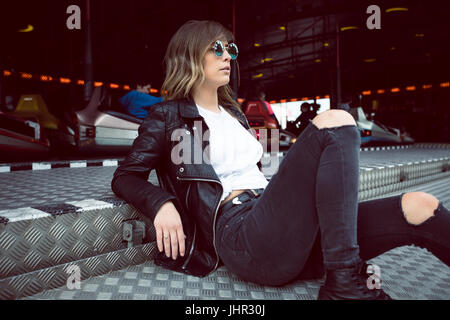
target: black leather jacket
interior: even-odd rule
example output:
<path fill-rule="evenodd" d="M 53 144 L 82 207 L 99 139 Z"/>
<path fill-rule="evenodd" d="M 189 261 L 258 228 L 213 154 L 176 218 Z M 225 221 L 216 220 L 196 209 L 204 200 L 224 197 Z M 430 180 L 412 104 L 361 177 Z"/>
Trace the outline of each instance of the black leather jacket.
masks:
<path fill-rule="evenodd" d="M 220 180 L 213 168 L 207 161 L 202 161 L 202 157 L 208 158 L 209 143 L 207 133 L 208 127 L 199 114 L 193 99 L 181 99 L 159 103 L 151 107 L 148 116 L 139 128 L 139 135 L 135 140 L 131 150 L 124 161 L 115 171 L 111 186 L 115 194 L 132 205 L 153 221 L 161 205 L 171 199 L 180 214 L 186 239 L 186 254 L 174 260 L 165 256 L 164 252 L 158 252 L 154 263 L 169 269 L 198 276 L 206 276 L 217 268 L 220 262 L 215 245 L 217 215 L 223 190 Z M 250 128 L 246 118 L 242 112 L 232 105 L 223 105 L 225 109 L 235 116 L 246 129 Z M 160 187 L 155 186 L 147 180 L 152 169 L 156 170 Z"/>

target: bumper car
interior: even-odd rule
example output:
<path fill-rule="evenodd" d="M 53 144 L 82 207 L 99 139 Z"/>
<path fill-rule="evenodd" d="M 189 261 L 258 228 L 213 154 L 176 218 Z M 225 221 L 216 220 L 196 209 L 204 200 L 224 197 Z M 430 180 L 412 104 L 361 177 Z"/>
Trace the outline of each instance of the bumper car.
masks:
<path fill-rule="evenodd" d="M 357 123 L 361 136 L 361 146 L 378 145 L 387 145 L 406 144 L 410 144 L 414 143 L 414 139 L 405 132 L 403 132 L 399 129 L 390 127 L 379 122 L 375 120 L 368 120 L 362 108 L 358 107 L 359 108 L 353 108 L 349 111 L 352 115 Z"/>
<path fill-rule="evenodd" d="M 250 126 L 256 133 L 257 139 L 261 141 L 264 148 L 268 147 L 266 151 L 270 151 L 272 144 L 278 144 L 279 150 L 287 150 L 296 142 L 296 136 L 290 132 L 281 128 L 274 114 L 270 112 L 267 105 L 268 103 L 264 101 L 247 101 L 243 109 Z M 273 133 L 271 129 L 278 129 L 278 137 L 271 134 Z M 267 146 L 263 144 L 264 139 L 263 136 L 267 134 Z"/>
<path fill-rule="evenodd" d="M 138 135 L 138 129 L 143 120 L 122 112 L 118 106 L 111 106 L 111 97 L 107 89 L 102 87 L 96 87 L 88 104 L 84 109 L 76 112 L 72 115 L 72 126 L 75 131 L 75 139 L 77 150 L 82 153 L 102 152 L 111 153 L 125 153 L 130 150 L 134 140 Z"/>
<path fill-rule="evenodd" d="M 74 131 L 62 121 L 57 118 L 50 113 L 44 100 L 40 94 L 27 94 L 21 96 L 15 110 L 8 113 L 9 115 L 33 122 L 38 123 L 42 131 L 45 131 L 45 136 L 49 139 L 52 152 L 58 150 L 58 151 L 75 147 Z"/>
<path fill-rule="evenodd" d="M 0 112 L 0 161 L 5 161 L 15 159 L 26 156 L 35 156 L 46 155 L 50 150 L 50 143 L 44 132 L 41 130 L 41 126 L 37 122 L 26 120 L 16 116 Z"/>

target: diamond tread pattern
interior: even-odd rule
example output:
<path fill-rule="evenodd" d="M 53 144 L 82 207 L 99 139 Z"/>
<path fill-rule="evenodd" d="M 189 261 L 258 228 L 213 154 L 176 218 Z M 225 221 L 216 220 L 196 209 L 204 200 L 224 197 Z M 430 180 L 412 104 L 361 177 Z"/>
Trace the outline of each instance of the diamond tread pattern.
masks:
<path fill-rule="evenodd" d="M 139 265 L 133 266 L 101 276 L 94 277 L 81 282 L 81 290 L 69 290 L 66 286 L 23 298 L 27 299 L 36 299 L 103 300 L 166 300 L 174 299 L 195 300 L 221 299 L 242 300 L 315 300 L 323 279 L 303 281 L 297 281 L 281 287 L 262 286 L 242 281 L 223 266 L 207 277 L 199 278 L 167 270 L 155 265 L 152 261 L 147 261 Z M 368 262 L 380 266 L 382 283 L 382 288 L 395 299 L 408 300 L 450 300 L 450 268 L 426 250 L 412 246 L 403 246 L 384 253 Z M 448 208 L 450 204 L 450 178 L 446 177 L 429 183 L 405 189 L 401 192 L 416 191 L 433 192 Z M 400 194 L 396 192 L 389 195 Z"/>

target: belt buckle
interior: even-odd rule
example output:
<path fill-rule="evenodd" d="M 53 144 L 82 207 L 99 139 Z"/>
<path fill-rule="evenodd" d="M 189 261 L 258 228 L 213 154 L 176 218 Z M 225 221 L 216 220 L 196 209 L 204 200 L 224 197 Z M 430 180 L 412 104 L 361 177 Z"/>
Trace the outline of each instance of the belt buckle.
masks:
<path fill-rule="evenodd" d="M 239 199 L 239 195 L 235 197 L 230 201 L 234 204 L 237 205 L 242 204 L 242 203 Z"/>
<path fill-rule="evenodd" d="M 235 205 L 239 205 L 243 203 L 240 199 L 240 197 L 244 195 L 247 192 L 244 192 L 240 194 L 233 198 L 232 198 L 230 202 Z M 257 192 L 253 189 L 248 189 L 246 190 L 250 191 L 252 195 L 253 194 L 255 198 L 259 197 L 260 195 L 261 194 Z M 247 195 L 248 197 L 248 192 Z"/>

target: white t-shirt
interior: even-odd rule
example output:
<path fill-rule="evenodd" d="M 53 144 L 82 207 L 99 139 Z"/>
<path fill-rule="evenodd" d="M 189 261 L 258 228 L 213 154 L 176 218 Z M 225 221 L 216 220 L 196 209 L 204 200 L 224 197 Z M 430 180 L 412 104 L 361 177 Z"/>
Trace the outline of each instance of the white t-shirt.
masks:
<path fill-rule="evenodd" d="M 261 143 L 234 118 L 221 106 L 219 106 L 221 112 L 217 113 L 203 108 L 197 105 L 199 113 L 204 119 L 209 128 L 210 134 L 209 140 L 210 162 L 219 178 L 223 186 L 223 193 L 221 201 L 230 194 L 232 190 L 265 188 L 268 182 L 264 175 L 259 169 L 257 165 L 262 156 L 263 150 Z"/>

